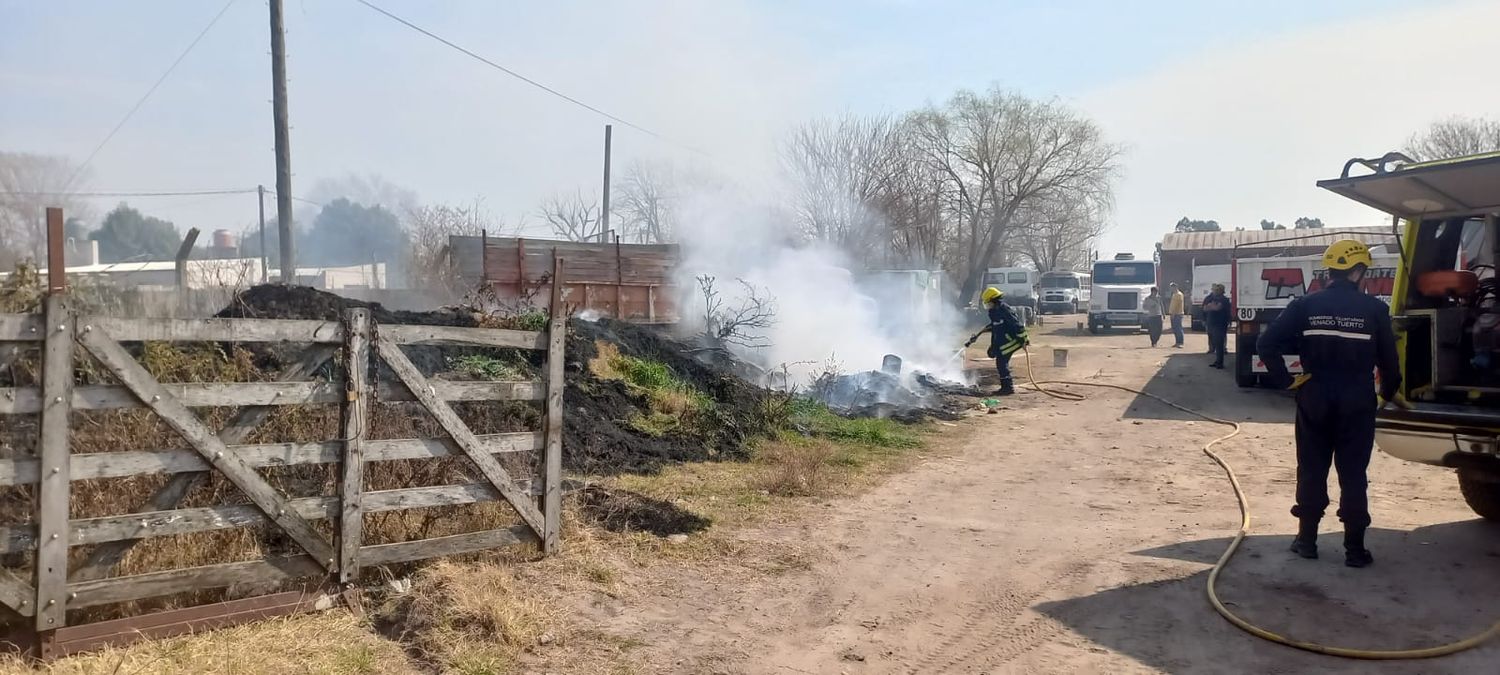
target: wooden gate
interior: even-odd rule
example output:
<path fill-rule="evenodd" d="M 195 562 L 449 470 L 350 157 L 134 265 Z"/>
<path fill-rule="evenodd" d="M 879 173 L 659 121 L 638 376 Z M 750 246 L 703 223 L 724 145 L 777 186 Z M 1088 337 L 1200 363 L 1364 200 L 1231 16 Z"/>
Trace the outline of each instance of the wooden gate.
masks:
<path fill-rule="evenodd" d="M 0 458 L 0 489 L 30 489 L 34 499 L 30 522 L 0 522 L 0 553 L 9 561 L 31 559 L 31 579 L 0 567 L 0 603 L 27 619 L 44 658 L 70 653 L 129 636 L 162 636 L 292 611 L 328 599 L 358 581 L 360 569 L 532 542 L 549 554 L 557 550 L 561 515 L 561 446 L 565 314 L 556 301 L 546 332 L 374 323 L 367 309 L 348 309 L 342 321 L 239 319 L 131 319 L 78 315 L 61 293 L 48 297 L 43 315 L 0 315 L 0 356 L 30 347 L 40 349 L 40 386 L 0 388 L 0 425 L 35 415 L 36 456 Z M 272 382 L 160 383 L 124 345 L 151 342 L 300 343 L 308 345 Z M 109 576 L 132 546 L 148 538 L 264 526 L 293 543 L 292 551 L 251 560 L 201 565 L 122 576 Z M 515 526 L 410 541 L 370 544 L 361 537 L 366 514 L 504 500 L 521 519 Z M 476 346 L 545 351 L 544 381 L 439 380 L 425 375 L 402 350 L 403 345 Z M 183 439 L 188 448 L 79 453 L 69 450 L 72 412 L 146 408 Z M 297 580 L 303 589 L 69 627 L 67 611 L 200 590 L 239 587 L 282 588 Z M 70 486 L 77 481 L 169 473 L 170 477 L 131 513 L 71 519 Z M 366 491 L 365 470 L 374 462 L 464 457 L 476 483 Z M 280 407 L 330 403 L 339 406 L 338 437 L 314 442 L 245 442 Z M 543 430 L 476 435 L 454 409 L 452 401 L 546 401 Z M 375 439 L 368 432 L 374 402 L 415 401 L 443 432 L 438 438 Z M 290 497 L 266 479 L 262 468 L 332 464 L 337 494 Z M 249 503 L 179 508 L 188 494 L 212 474 L 234 485 Z M 517 480 L 496 457 L 540 450 L 545 454 L 536 480 Z M 75 386 L 75 366 L 93 359 L 116 384 Z M 217 431 L 194 408 L 237 409 Z M 314 379 L 332 361 L 341 376 Z M 90 546 L 87 555 L 69 555 L 72 547 Z"/>

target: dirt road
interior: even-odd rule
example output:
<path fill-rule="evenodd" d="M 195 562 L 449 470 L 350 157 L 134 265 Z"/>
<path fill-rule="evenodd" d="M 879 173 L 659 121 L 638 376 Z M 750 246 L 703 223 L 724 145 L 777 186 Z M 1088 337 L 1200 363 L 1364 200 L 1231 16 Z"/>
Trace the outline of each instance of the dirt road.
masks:
<path fill-rule="evenodd" d="M 746 534 L 752 537 L 810 540 L 823 551 L 811 569 L 745 583 L 724 583 L 708 571 L 677 570 L 648 596 L 594 612 L 603 629 L 638 640 L 652 672 L 803 673 L 1169 672 L 1176 673 L 1385 673 L 1492 672 L 1500 658 L 1500 644 L 1437 661 L 1398 663 L 1353 662 L 1299 652 L 1251 638 L 1219 619 L 1204 599 L 1205 575 L 1239 522 L 1234 500 L 1222 473 L 1197 449 L 1223 429 L 1123 392 L 1092 390 L 1084 404 L 1058 401 L 1033 393 L 1016 396 L 1000 414 L 979 416 L 952 430 L 937 456 L 857 500 L 838 501 L 794 528 Z M 1282 634 L 1353 647 L 1392 648 L 1433 644 L 1476 632 L 1496 617 L 1494 582 L 1500 575 L 1500 528 L 1475 519 L 1462 503 L 1450 472 L 1406 464 L 1377 453 L 1371 469 L 1375 566 L 1362 570 L 1344 568 L 1336 518 L 1326 519 L 1321 561 L 1297 560 L 1285 550 L 1295 523 L 1288 513 L 1293 486 L 1290 398 L 1276 392 L 1238 390 L 1229 372 L 1208 369 L 1202 334 L 1192 335 L 1186 349 L 1148 348 L 1144 335 L 1075 336 L 1067 319 L 1039 331 L 1038 378 L 1094 379 L 1137 386 L 1221 417 L 1245 421 L 1245 434 L 1221 446 L 1249 492 L 1256 528 L 1222 584 L 1221 596 L 1244 616 Z M 1052 369 L 1050 347 L 1071 349 L 1069 368 Z"/>

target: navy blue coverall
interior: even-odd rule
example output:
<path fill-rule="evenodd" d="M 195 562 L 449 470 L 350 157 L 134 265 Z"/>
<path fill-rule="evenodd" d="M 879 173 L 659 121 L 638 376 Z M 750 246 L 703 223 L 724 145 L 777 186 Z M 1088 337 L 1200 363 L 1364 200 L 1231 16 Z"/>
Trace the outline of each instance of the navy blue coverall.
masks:
<path fill-rule="evenodd" d="M 1026 344 L 1027 334 L 1024 326 L 1012 309 L 1001 300 L 997 300 L 988 308 L 989 328 L 992 338 L 987 354 L 996 359 L 996 367 L 1003 389 L 1010 389 L 1013 385 L 1013 378 L 1009 365 L 1012 355 Z"/>
<path fill-rule="evenodd" d="M 1308 380 L 1298 388 L 1295 433 L 1298 463 L 1296 501 L 1291 513 L 1305 522 L 1320 520 L 1329 502 L 1327 482 L 1331 462 L 1337 469 L 1340 491 L 1339 515 L 1347 530 L 1362 532 L 1370 523 L 1367 496 L 1367 470 L 1373 447 L 1377 404 L 1373 371 L 1379 367 L 1381 399 L 1392 400 L 1399 388 L 1401 377 L 1388 305 L 1377 298 L 1363 293 L 1355 282 L 1337 278 L 1329 287 L 1294 300 L 1260 337 L 1256 349 L 1264 361 L 1272 384 L 1284 388 L 1292 383 L 1282 356 L 1291 352 L 1299 355 Z"/>

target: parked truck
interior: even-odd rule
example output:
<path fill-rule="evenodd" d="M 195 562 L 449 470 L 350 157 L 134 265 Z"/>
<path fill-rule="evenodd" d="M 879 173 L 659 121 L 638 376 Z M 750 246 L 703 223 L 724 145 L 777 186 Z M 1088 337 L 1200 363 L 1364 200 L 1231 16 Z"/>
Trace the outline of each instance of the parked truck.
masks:
<path fill-rule="evenodd" d="M 1236 312 L 1237 326 L 1235 333 L 1235 377 L 1237 385 L 1244 387 L 1258 386 L 1266 369 L 1264 362 L 1257 356 L 1255 348 L 1259 336 L 1294 299 L 1322 288 L 1328 281 L 1327 269 L 1323 268 L 1321 255 L 1289 257 L 1236 258 L 1232 266 L 1231 299 Z M 1375 264 L 1365 275 L 1361 285 L 1365 292 L 1389 302 L 1400 261 L 1399 254 L 1379 252 L 1373 255 Z M 1289 354 L 1284 357 L 1290 373 L 1302 373 L 1298 356 Z M 1378 250 L 1379 241 L 1366 241 L 1367 245 Z M 1369 235 L 1360 235 L 1364 239 L 1378 239 Z"/>
<path fill-rule="evenodd" d="M 1138 329 L 1143 326 L 1142 302 L 1151 288 L 1157 284 L 1157 270 L 1155 262 L 1150 260 L 1136 260 L 1132 254 L 1120 253 L 1111 261 L 1100 260 L 1094 263 L 1092 271 L 1092 291 L 1089 302 L 1088 326 L 1091 333 L 1098 333 L 1114 327 L 1126 326 Z"/>

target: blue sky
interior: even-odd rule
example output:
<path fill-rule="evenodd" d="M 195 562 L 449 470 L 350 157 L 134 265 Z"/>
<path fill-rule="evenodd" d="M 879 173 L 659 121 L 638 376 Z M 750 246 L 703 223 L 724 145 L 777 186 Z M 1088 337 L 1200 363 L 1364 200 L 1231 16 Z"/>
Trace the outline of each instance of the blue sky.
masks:
<path fill-rule="evenodd" d="M 1499 19 L 1494 3 L 1380 0 L 1305 2 L 982 2 L 890 0 L 864 2 L 524 3 L 377 1 L 391 11 L 559 89 L 711 155 L 711 163 L 753 176 L 773 170 L 775 141 L 788 126 L 814 116 L 844 112 L 898 112 L 945 98 L 958 88 L 1008 87 L 1080 106 L 1130 150 L 1107 249 L 1145 251 L 1182 214 L 1237 225 L 1316 214 L 1332 224 L 1369 224 L 1375 216 L 1312 188 L 1351 155 L 1384 153 L 1429 121 L 1448 115 L 1500 113 L 1500 95 L 1474 86 L 1488 76 L 1483 45 L 1447 44 L 1440 55 L 1399 47 L 1423 34 L 1449 34 Z M 484 201 L 492 211 L 512 221 L 531 219 L 540 200 L 556 191 L 597 191 L 602 119 L 475 63 L 349 0 L 287 0 L 295 193 L 317 199 L 333 188 L 319 181 L 372 172 L 417 193 L 422 201 Z M 85 157 L 221 6 L 218 0 L 133 2 L 0 0 L 0 149 Z M 263 2 L 239 0 L 154 96 L 90 164 L 88 190 L 232 189 L 273 183 L 266 11 Z M 230 196 L 133 202 L 184 227 L 241 229 L 254 221 L 254 199 Z M 694 155 L 616 125 L 616 162 Z M 1405 91 L 1427 92 L 1441 100 L 1423 102 Z"/>

